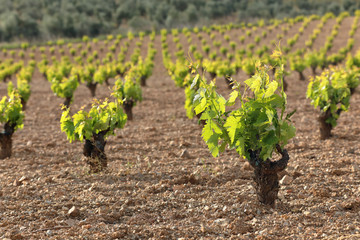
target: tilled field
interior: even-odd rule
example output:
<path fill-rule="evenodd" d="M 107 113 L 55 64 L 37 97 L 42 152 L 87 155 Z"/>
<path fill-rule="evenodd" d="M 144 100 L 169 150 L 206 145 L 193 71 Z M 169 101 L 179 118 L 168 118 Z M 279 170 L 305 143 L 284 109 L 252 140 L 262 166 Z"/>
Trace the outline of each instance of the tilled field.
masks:
<path fill-rule="evenodd" d="M 319 112 L 311 106 L 305 96 L 307 81 L 299 81 L 297 73 L 292 73 L 287 79 L 289 86 L 287 93 L 289 110 L 298 109 L 293 119 L 298 133 L 287 147 L 290 157 L 289 166 L 282 176 L 279 200 L 274 208 L 268 208 L 258 203 L 253 186 L 252 169 L 246 161 L 238 156 L 234 150 L 229 150 L 218 158 L 212 158 L 201 136 L 201 128 L 195 120 L 189 120 L 185 115 L 183 89 L 176 88 L 162 64 L 160 37 L 154 42 L 158 52 L 156 56 L 154 73 L 143 90 L 144 100 L 134 108 L 134 119 L 108 139 L 105 151 L 109 160 L 108 170 L 102 174 L 88 175 L 86 165 L 82 160 L 82 143 L 68 143 L 65 134 L 60 131 L 61 101 L 51 92 L 49 83 L 36 70 L 32 83 L 32 94 L 27 106 L 24 128 L 14 134 L 13 155 L 10 159 L 0 160 L 0 238 L 21 239 L 202 239 L 360 239 L 360 125 L 360 95 L 359 90 L 352 96 L 350 111 L 342 113 L 331 139 L 320 142 L 317 118 Z M 90 92 L 82 85 L 77 89 L 71 110 L 74 114 L 83 105 L 90 106 L 91 101 Z M 111 93 L 105 85 L 98 88 L 96 97 L 105 98 Z M 219 91 L 226 95 L 228 91 L 224 81 L 218 79 Z M 245 75 L 240 74 L 234 78 L 240 81 L 245 80 Z M 1 83 L 1 95 L 5 94 L 5 84 Z M 339 39 L 336 44 L 346 43 L 346 39 Z M 304 75 L 311 75 L 308 68 Z M 324 28 L 331 28 L 330 22 Z"/>

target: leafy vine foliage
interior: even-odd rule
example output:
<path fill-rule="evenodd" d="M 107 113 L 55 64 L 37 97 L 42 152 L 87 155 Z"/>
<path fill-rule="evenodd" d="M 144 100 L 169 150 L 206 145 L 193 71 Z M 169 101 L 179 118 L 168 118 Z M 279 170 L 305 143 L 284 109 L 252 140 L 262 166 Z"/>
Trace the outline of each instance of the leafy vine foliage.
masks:
<path fill-rule="evenodd" d="M 285 168 L 289 159 L 286 150 L 283 149 L 290 139 L 295 136 L 295 128 L 292 124 L 290 118 L 294 112 L 286 114 L 286 95 L 282 87 L 282 79 L 283 65 L 278 65 L 276 79 L 271 79 L 267 73 L 270 69 L 258 62 L 256 65 L 256 70 L 255 75 L 245 81 L 244 93 L 241 95 L 241 85 L 235 81 L 233 83 L 233 90 L 227 100 L 217 92 L 215 82 L 206 83 L 204 79 L 198 76 L 194 78 L 192 86 L 196 86 L 198 81 L 202 81 L 193 101 L 194 109 L 196 114 L 202 113 L 201 119 L 206 121 L 202 131 L 202 136 L 213 156 L 217 156 L 228 147 L 237 151 L 239 155 L 247 159 L 254 168 L 259 200 L 266 204 L 273 205 L 277 195 L 278 185 L 277 172 Z M 282 159 L 276 162 L 271 162 L 270 160 L 276 151 L 282 155 Z M 231 111 L 226 110 L 227 107 L 235 105 L 238 99 L 240 103 L 240 107 Z M 281 64 L 281 53 L 276 51 L 273 55 Z M 245 94 L 250 91 L 253 94 Z"/>
<path fill-rule="evenodd" d="M 132 67 L 127 74 L 124 79 L 118 78 L 115 82 L 112 95 L 118 99 L 118 100 L 123 102 L 123 107 L 129 121 L 133 119 L 132 109 L 136 104 L 137 102 L 141 102 L 142 100 L 142 90 L 140 85 L 141 77 L 142 77 L 141 73 L 137 67 Z"/>
<path fill-rule="evenodd" d="M 17 91 L 11 91 L 8 95 L 3 97 L 0 102 L 0 123 L 4 124 L 4 132 L 0 132 L 0 142 L 1 146 L 0 159 L 3 159 L 11 156 L 12 150 L 12 136 L 16 130 L 23 128 L 23 124 L 24 114 L 22 110 L 22 106 L 20 97 Z"/>
<path fill-rule="evenodd" d="M 281 81 L 275 80 L 271 80 L 266 71 L 269 70 L 258 62 L 256 69 L 256 74 L 251 78 L 245 81 L 245 92 L 249 89 L 254 93 L 254 97 L 249 97 L 240 93 L 240 84 L 235 83 L 229 98 L 226 99 L 216 92 L 216 86 L 214 81 L 208 84 L 200 77 L 194 78 L 193 87 L 197 81 L 202 81 L 202 84 L 194 98 L 194 103 L 195 114 L 202 113 L 201 119 L 206 120 L 202 135 L 210 150 L 213 156 L 218 156 L 220 152 L 224 151 L 226 146 L 233 148 L 242 156 L 246 158 L 250 158 L 248 151 L 250 149 L 254 151 L 261 149 L 260 158 L 264 160 L 271 157 L 277 144 L 284 148 L 287 143 L 295 134 L 295 129 L 291 124 L 290 118 L 293 113 L 285 115 L 286 105 L 286 94 L 282 91 L 277 92 L 281 86 Z M 226 111 L 226 107 L 234 105 L 239 98 L 241 104 L 240 108 L 232 111 Z"/>
<path fill-rule="evenodd" d="M 85 143 L 83 153 L 85 157 L 85 161 L 90 165 L 90 172 L 96 173 L 101 171 L 107 167 L 107 158 L 104 151 L 107 137 L 111 135 L 115 135 L 115 128 L 123 128 L 127 120 L 127 116 L 123 111 L 121 105 L 122 101 L 108 102 L 108 100 L 101 102 L 97 100 L 94 100 L 92 107 L 89 112 L 81 110 L 71 117 L 70 114 L 70 108 L 65 109 L 62 114 L 61 121 L 61 130 L 66 133 L 67 137 L 70 142 L 77 140 L 83 142 L 85 139 Z"/>
<path fill-rule="evenodd" d="M 331 138 L 331 131 L 337 124 L 337 120 L 340 116 L 340 112 L 349 110 L 351 95 L 359 84 L 359 71 L 357 68 L 351 69 L 331 68 L 326 70 L 320 75 L 310 79 L 307 91 L 307 98 L 311 99 L 311 103 L 315 108 L 319 107 L 321 112 L 319 118 L 318 118 L 320 126 L 320 138 L 323 139 Z"/>

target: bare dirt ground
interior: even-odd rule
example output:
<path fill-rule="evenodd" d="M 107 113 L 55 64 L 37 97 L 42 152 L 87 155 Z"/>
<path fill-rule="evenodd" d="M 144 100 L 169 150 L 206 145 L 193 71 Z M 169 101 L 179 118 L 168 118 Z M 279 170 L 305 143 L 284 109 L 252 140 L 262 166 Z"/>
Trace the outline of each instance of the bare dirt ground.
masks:
<path fill-rule="evenodd" d="M 155 46 L 158 50 L 154 72 L 143 92 L 144 100 L 134 108 L 134 119 L 108 139 L 106 150 L 109 161 L 108 171 L 90 176 L 82 159 L 82 143 L 68 143 L 65 133 L 60 132 L 61 100 L 52 94 L 49 83 L 36 71 L 31 84 L 32 93 L 26 109 L 25 127 L 14 134 L 13 155 L 10 159 L 0 160 L 0 239 L 19 239 L 360 239 L 360 124 L 360 93 L 358 89 L 352 97 L 350 110 L 342 114 L 330 140 L 320 141 L 317 121 L 318 111 L 311 106 L 305 96 L 307 82 L 299 80 L 295 72 L 288 77 L 289 88 L 287 93 L 289 110 L 298 109 L 293 118 L 298 133 L 287 147 L 290 157 L 289 167 L 283 174 L 288 176 L 281 184 L 278 201 L 274 209 L 258 204 L 252 182 L 252 170 L 244 159 L 239 158 L 235 151 L 229 150 L 217 158 L 212 158 L 201 136 L 201 127 L 194 121 L 187 118 L 183 107 L 185 99 L 183 89 L 176 88 L 162 64 L 160 38 L 156 37 Z M 82 105 L 91 106 L 90 92 L 82 84 L 77 90 L 71 112 L 75 113 Z M 105 98 L 111 93 L 107 86 L 100 86 L 97 91 L 97 98 Z M 225 94 L 229 93 L 225 82 L 218 79 L 219 91 Z M 5 94 L 6 84 L 0 83 L 1 97 Z M 346 44 L 347 38 L 335 40 L 336 44 Z M 308 28 L 303 34 L 309 36 L 314 28 Z M 246 75 L 240 74 L 235 78 L 242 82 Z M 325 25 L 324 32 L 333 27 L 330 23 Z M 348 36 L 346 32 L 340 32 L 339 37 Z M 309 76 L 311 71 L 307 69 L 304 75 Z M 352 20 L 344 23 L 352 25 Z"/>

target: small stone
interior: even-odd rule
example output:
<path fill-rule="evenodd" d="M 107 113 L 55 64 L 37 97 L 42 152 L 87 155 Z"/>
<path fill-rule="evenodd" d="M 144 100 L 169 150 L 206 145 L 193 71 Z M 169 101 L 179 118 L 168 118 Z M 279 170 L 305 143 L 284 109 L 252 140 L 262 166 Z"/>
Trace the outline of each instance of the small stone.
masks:
<path fill-rule="evenodd" d="M 333 175 L 340 176 L 345 174 L 346 172 L 342 170 L 338 169 L 335 169 L 331 171 L 332 176 Z"/>
<path fill-rule="evenodd" d="M 249 171 L 253 169 L 252 168 L 249 162 L 245 161 L 247 162 L 244 162 L 242 169 L 245 171 Z"/>
<path fill-rule="evenodd" d="M 181 158 L 190 158 L 191 157 L 187 150 L 185 149 L 181 152 L 180 157 Z"/>
<path fill-rule="evenodd" d="M 185 141 L 181 143 L 180 146 L 181 148 L 186 147 L 190 147 L 191 145 L 191 143 Z"/>
<path fill-rule="evenodd" d="M 278 173 L 279 180 L 280 179 L 282 179 L 285 175 L 289 175 L 289 173 L 285 170 L 284 170 Z"/>
<path fill-rule="evenodd" d="M 292 181 L 293 180 L 292 177 L 291 177 L 287 175 L 286 175 L 280 180 L 280 184 L 283 185 L 289 185 Z"/>
<path fill-rule="evenodd" d="M 226 219 L 223 218 L 217 219 L 213 222 L 220 225 L 224 225 L 222 226 L 227 225 L 228 225 L 228 223 Z"/>
<path fill-rule="evenodd" d="M 32 146 L 32 141 L 28 141 L 26 145 L 29 147 Z"/>
<path fill-rule="evenodd" d="M 29 179 L 25 176 L 22 176 L 19 180 L 19 182 L 22 182 L 27 180 Z"/>
<path fill-rule="evenodd" d="M 80 213 L 79 209 L 74 206 L 68 211 L 68 216 L 73 217 L 77 217 L 81 214 Z"/>
<path fill-rule="evenodd" d="M 81 225 L 83 226 L 80 228 L 85 229 L 90 229 L 91 227 L 91 225 L 89 224 L 85 225 Z"/>
<path fill-rule="evenodd" d="M 312 213 L 309 211 L 304 211 L 304 213 L 302 213 L 306 216 L 308 216 Z"/>
<path fill-rule="evenodd" d="M 154 127 L 147 127 L 146 126 L 145 131 L 156 131 L 156 128 Z"/>
<path fill-rule="evenodd" d="M 51 236 L 53 234 L 51 230 L 47 230 L 46 233 L 46 235 Z"/>
<path fill-rule="evenodd" d="M 14 186 L 21 186 L 22 184 L 23 183 L 17 180 L 14 180 L 13 185 Z"/>

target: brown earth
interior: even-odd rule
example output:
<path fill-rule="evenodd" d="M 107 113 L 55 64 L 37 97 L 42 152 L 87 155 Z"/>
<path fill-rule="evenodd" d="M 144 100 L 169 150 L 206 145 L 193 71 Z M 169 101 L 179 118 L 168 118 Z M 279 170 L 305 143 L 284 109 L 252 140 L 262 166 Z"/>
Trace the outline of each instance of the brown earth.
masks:
<path fill-rule="evenodd" d="M 352 97 L 350 111 L 342 113 L 331 139 L 320 142 L 317 118 L 319 113 L 309 103 L 305 96 L 307 83 L 298 80 L 297 72 L 288 76 L 288 110 L 298 109 L 293 119 L 298 135 L 286 146 L 290 156 L 289 165 L 284 175 L 276 207 L 269 208 L 258 203 L 253 186 L 252 171 L 248 164 L 232 150 L 228 150 L 218 158 L 212 158 L 201 136 L 201 128 L 195 120 L 189 120 L 185 115 L 183 89 L 176 88 L 162 64 L 160 38 L 156 37 L 155 46 L 158 51 L 154 73 L 143 90 L 144 100 L 133 109 L 134 119 L 109 139 L 105 150 L 109 160 L 108 170 L 102 174 L 88 175 L 86 165 L 82 160 L 82 142 L 68 143 L 65 134 L 60 131 L 61 100 L 52 94 L 49 83 L 36 71 L 31 84 L 32 94 L 27 106 L 24 128 L 14 133 L 13 157 L 0 161 L 0 239 L 21 239 L 360 239 L 360 142 L 360 95 L 358 90 Z M 82 84 L 76 92 L 71 112 L 75 113 L 82 105 L 91 106 L 90 91 Z M 343 46 L 347 43 L 348 32 L 341 32 L 344 26 L 333 43 Z M 97 92 L 97 98 L 109 97 L 110 90 L 105 86 L 99 86 Z M 219 91 L 226 95 L 229 91 L 224 81 L 218 79 Z M 329 21 L 322 32 L 330 32 L 333 24 Z M 312 33 L 313 27 L 309 27 L 303 32 L 307 37 Z M 1 97 L 6 93 L 4 83 L 0 83 Z M 240 81 L 245 80 L 245 75 L 241 73 L 234 77 Z M 199 40 L 193 35 L 193 41 L 200 48 Z M 181 36 L 181 43 L 187 46 L 186 38 Z M 129 48 L 129 55 L 134 47 L 134 40 Z M 315 42 L 315 47 L 323 45 L 326 37 L 322 43 Z M 290 37 L 297 31 L 288 30 Z M 306 69 L 305 75 L 310 76 L 310 69 Z M 236 32 L 231 35 L 237 41 Z M 293 25 L 295 30 L 301 25 Z M 343 24 L 352 24 L 351 20 Z"/>

